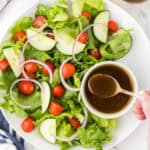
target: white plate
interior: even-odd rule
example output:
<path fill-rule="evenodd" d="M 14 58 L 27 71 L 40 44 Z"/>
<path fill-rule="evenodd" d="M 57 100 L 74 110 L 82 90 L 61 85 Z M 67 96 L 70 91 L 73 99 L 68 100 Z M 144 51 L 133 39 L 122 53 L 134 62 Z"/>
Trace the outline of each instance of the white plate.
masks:
<path fill-rule="evenodd" d="M 134 73 L 137 79 L 139 85 L 139 89 L 145 89 L 149 88 L 150 82 L 150 71 L 146 71 L 150 69 L 150 44 L 148 39 L 143 31 L 136 21 L 128 14 L 123 10 L 108 0 L 105 0 L 107 8 L 111 11 L 112 16 L 111 16 L 114 20 L 118 21 L 120 25 L 126 28 L 134 29 L 133 30 L 132 34 L 133 40 L 133 46 L 130 52 L 123 58 L 118 61 L 121 62 L 129 66 Z M 117 124 L 118 128 L 113 134 L 113 141 L 105 145 L 104 146 L 104 150 L 109 149 L 118 144 L 130 135 L 137 127 L 140 123 L 134 116 L 131 111 L 129 113 L 117 120 Z M 3 112 L 11 126 L 27 141 L 37 148 L 41 150 L 41 149 L 48 150 L 59 150 L 59 147 L 48 143 L 40 137 L 38 135 L 36 131 L 33 132 L 29 134 L 25 133 L 21 130 L 20 126 L 22 119 L 23 118 L 18 118 L 14 115 L 3 111 Z M 17 20 L 20 16 L 25 15 L 31 14 L 35 10 L 32 8 L 31 10 L 31 5 L 29 4 L 25 11 L 29 13 L 24 13 L 18 14 L 18 12 L 13 12 L 15 15 L 13 19 L 10 18 L 9 25 L 7 22 L 7 26 L 9 26 L 13 24 L 15 20 Z M 3 27 L 3 35 L 6 35 L 7 31 L 5 30 L 7 29 L 6 25 L 4 29 Z M 56 0 L 47 1 L 49 0 L 42 0 L 43 3 L 47 2 L 52 3 Z M 83 148 L 79 147 L 78 147 L 74 149 L 76 150 L 80 150 Z"/>

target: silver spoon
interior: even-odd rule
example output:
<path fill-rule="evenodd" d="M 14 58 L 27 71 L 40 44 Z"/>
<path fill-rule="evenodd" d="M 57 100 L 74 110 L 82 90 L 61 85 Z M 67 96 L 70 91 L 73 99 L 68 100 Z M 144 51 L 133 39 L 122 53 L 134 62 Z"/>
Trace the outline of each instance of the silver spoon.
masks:
<path fill-rule="evenodd" d="M 139 96 L 135 93 L 122 88 L 121 87 L 118 81 L 113 77 L 109 75 L 105 74 L 103 74 L 99 73 L 99 74 L 92 75 L 89 80 L 88 82 L 88 86 L 89 90 L 93 95 L 103 98 L 109 98 L 114 96 L 120 93 L 122 93 L 133 97 L 137 97 Z"/>

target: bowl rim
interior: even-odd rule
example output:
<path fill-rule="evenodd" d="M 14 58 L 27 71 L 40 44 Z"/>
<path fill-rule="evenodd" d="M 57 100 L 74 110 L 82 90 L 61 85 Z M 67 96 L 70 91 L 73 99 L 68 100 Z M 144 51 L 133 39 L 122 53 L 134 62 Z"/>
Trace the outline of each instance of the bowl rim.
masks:
<path fill-rule="evenodd" d="M 127 72 L 128 76 L 129 76 L 131 81 L 133 84 L 133 89 L 135 93 L 138 91 L 138 84 L 136 78 L 134 74 L 129 67 L 123 64 L 123 63 L 112 61 L 103 61 L 105 62 L 101 62 L 96 64 L 90 68 L 89 69 L 85 74 L 83 78 L 81 83 L 81 87 L 80 91 L 82 99 L 85 105 L 89 111 L 98 116 L 106 119 L 111 119 L 118 118 L 126 114 L 134 105 L 136 101 L 136 98 L 135 97 L 131 98 L 130 102 L 121 110 L 117 112 L 113 113 L 107 113 L 101 112 L 95 109 L 87 100 L 85 93 L 85 85 L 87 81 L 87 79 L 91 73 L 96 68 L 107 65 L 115 65 L 121 68 Z"/>

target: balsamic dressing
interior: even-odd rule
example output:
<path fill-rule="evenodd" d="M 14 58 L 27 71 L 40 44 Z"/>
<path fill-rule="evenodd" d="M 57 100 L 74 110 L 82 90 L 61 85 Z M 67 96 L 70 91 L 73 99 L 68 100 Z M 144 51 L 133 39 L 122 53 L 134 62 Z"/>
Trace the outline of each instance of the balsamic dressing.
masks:
<path fill-rule="evenodd" d="M 119 86 L 117 86 L 115 81 L 111 78 L 113 77 L 106 74 L 102 74 L 98 73 L 100 74 L 95 74 L 91 76 L 88 82 L 88 86 L 89 90 L 92 94 L 97 96 L 101 98 L 113 97 L 112 96 L 116 93 L 118 89 L 116 88 Z"/>
<path fill-rule="evenodd" d="M 87 80 L 85 87 L 85 91 L 86 97 L 89 103 L 97 110 L 101 112 L 108 113 L 114 113 L 118 112 L 128 105 L 128 104 L 131 99 L 131 97 L 127 95 L 120 93 L 118 95 L 111 97 L 107 98 L 103 98 L 94 94 L 89 89 L 88 81 L 91 79 L 94 74 L 94 76 L 97 74 L 106 74 L 111 76 L 115 78 L 119 83 L 122 88 L 133 92 L 134 90 L 132 82 L 129 75 L 128 74 L 125 70 L 116 65 L 111 64 L 109 65 L 104 65 L 97 68 L 90 74 Z M 102 82 L 102 80 L 97 81 L 98 77 L 97 79 L 93 81 L 95 82 L 90 84 L 95 84 L 93 85 L 98 87 L 94 87 L 95 92 L 98 92 L 99 88 L 103 87 L 99 85 L 100 83 L 104 85 L 104 89 L 107 90 L 109 89 L 110 90 L 109 92 L 113 91 L 115 87 L 108 82 L 110 81 L 105 82 L 107 81 Z M 106 91 L 101 91 L 104 92 Z M 107 87 L 108 86 L 110 87 Z"/>

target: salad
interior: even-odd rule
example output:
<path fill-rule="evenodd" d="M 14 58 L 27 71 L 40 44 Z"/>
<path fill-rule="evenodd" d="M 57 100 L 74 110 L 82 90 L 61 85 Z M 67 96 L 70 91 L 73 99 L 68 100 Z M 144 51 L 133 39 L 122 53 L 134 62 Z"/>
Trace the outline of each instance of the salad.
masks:
<path fill-rule="evenodd" d="M 2 108 L 20 117 L 25 117 L 20 126 L 24 132 L 32 132 L 34 128 L 38 128 L 40 132 L 36 134 L 51 143 L 60 145 L 61 149 L 64 150 L 68 149 L 74 146 L 81 146 L 87 148 L 94 148 L 97 150 L 102 150 L 103 144 L 104 144 L 112 140 L 111 132 L 116 129 L 116 120 L 112 119 L 105 119 L 97 117 L 86 109 L 82 101 L 80 94 L 80 86 L 84 75 L 91 66 L 99 62 L 118 59 L 126 55 L 130 50 L 132 43 L 132 39 L 130 33 L 131 30 L 120 27 L 118 23 L 112 18 L 110 12 L 105 8 L 105 4 L 103 0 L 76 0 L 71 4 L 64 0 L 59 0 L 52 6 L 40 4 L 37 7 L 34 17 L 25 16 L 19 19 L 9 30 L 9 38 L 1 44 L 0 53 L 0 96 L 3 101 L 0 105 Z"/>

